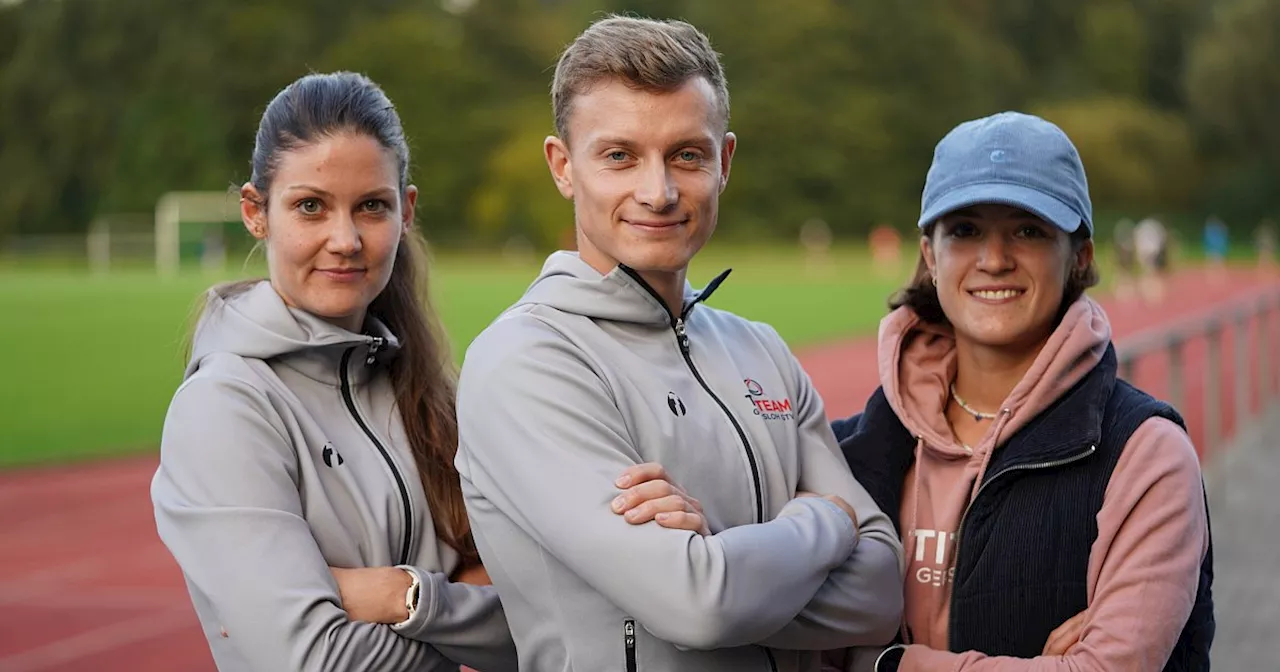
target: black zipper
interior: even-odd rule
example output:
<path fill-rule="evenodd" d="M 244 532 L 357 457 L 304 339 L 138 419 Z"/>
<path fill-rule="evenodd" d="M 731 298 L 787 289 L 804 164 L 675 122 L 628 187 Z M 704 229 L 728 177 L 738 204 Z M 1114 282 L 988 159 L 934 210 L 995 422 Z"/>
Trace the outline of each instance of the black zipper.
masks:
<path fill-rule="evenodd" d="M 688 367 L 696 379 L 707 393 L 719 406 L 736 430 L 744 448 L 750 467 L 753 481 L 756 504 L 756 523 L 764 523 L 763 491 L 759 469 L 751 445 L 745 432 L 730 410 L 704 380 L 691 359 L 690 344 L 685 328 L 685 318 L 696 303 L 687 307 L 682 316 L 675 321 L 673 328 L 677 335 L 681 352 Z M 762 646 L 767 658 L 771 672 L 777 672 L 777 665 L 771 650 Z"/>
<path fill-rule="evenodd" d="M 624 619 L 623 636 L 625 668 L 626 672 L 638 672 L 638 668 L 636 648 L 636 642 L 635 623 L 633 619 Z M 770 672 L 778 672 L 776 661 L 772 653 L 768 648 L 762 647 L 766 655 L 770 668 Z"/>
<path fill-rule="evenodd" d="M 759 467 L 747 435 L 741 425 L 725 403 L 716 395 L 695 366 L 690 354 L 690 340 L 686 332 L 685 320 L 696 305 L 707 299 L 729 275 L 731 269 L 723 272 L 708 283 L 695 299 L 683 307 L 680 317 L 675 316 L 660 295 L 633 269 L 620 265 L 621 269 L 657 300 L 668 314 L 670 325 L 677 338 L 677 344 L 687 366 L 699 384 L 724 413 L 737 433 L 746 454 L 751 472 L 756 506 L 756 523 L 764 523 L 763 490 Z M 628 652 L 628 672 L 635 672 L 634 661 L 634 621 L 627 621 L 631 628 L 632 635 L 629 640 L 631 648 Z M 769 648 L 761 646 L 769 664 L 770 672 L 777 672 L 777 663 Z"/>
<path fill-rule="evenodd" d="M 759 468 L 749 440 L 744 430 L 725 403 L 715 394 L 697 369 L 691 357 L 690 348 L 690 341 L 685 329 L 685 320 L 695 306 L 709 297 L 728 275 L 730 271 L 725 271 L 710 282 L 696 298 L 684 307 L 680 316 L 675 316 L 662 298 L 637 272 L 626 266 L 619 267 L 656 299 L 668 314 L 671 327 L 676 336 L 679 349 L 690 371 L 703 389 L 721 409 L 734 428 L 744 448 L 751 472 L 756 506 L 756 523 L 764 523 L 763 491 Z"/>
<path fill-rule="evenodd" d="M 1080 453 L 1061 459 L 1038 463 L 1010 466 L 998 472 L 982 484 L 963 512 L 952 542 L 956 557 L 952 567 L 958 567 L 961 537 L 967 515 L 973 504 L 990 484 L 1006 474 L 1017 471 L 1053 468 L 1070 464 L 1085 458 L 1096 452 L 1096 445 L 1090 445 L 1087 449 Z M 954 634 L 957 630 L 957 610 L 953 608 L 949 619 L 948 632 Z M 954 600 L 954 587 L 950 598 Z"/>
<path fill-rule="evenodd" d="M 673 328 L 678 338 L 680 350 L 689 369 L 702 387 L 721 409 L 729 420 L 739 436 L 748 460 L 753 481 L 756 506 L 756 523 L 762 523 L 764 514 L 762 486 L 759 468 L 747 435 L 735 417 L 727 406 L 711 389 L 693 363 L 690 352 L 690 343 L 685 328 L 684 316 L 677 319 Z"/>
<path fill-rule="evenodd" d="M 625 663 L 626 672 L 637 672 L 636 642 L 635 629 L 635 621 L 627 618 L 624 622 L 623 634 Z"/>
<path fill-rule="evenodd" d="M 348 368 L 351 357 L 356 347 L 351 347 L 345 351 L 341 360 L 340 376 L 342 396 L 350 414 L 357 424 L 382 455 L 391 471 L 401 496 L 404 518 L 404 537 L 399 560 L 396 564 L 403 565 L 408 564 L 412 537 L 412 515 L 411 502 L 405 481 L 390 454 L 374 434 L 358 412 L 351 390 Z M 369 359 L 373 358 L 382 339 L 376 338 L 370 347 Z"/>

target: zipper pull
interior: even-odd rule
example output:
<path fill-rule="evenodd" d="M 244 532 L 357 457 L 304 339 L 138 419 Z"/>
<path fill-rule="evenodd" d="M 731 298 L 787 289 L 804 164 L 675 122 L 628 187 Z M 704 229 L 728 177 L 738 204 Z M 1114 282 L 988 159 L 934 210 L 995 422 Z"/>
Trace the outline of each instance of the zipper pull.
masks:
<path fill-rule="evenodd" d="M 384 344 L 384 338 L 380 337 L 372 337 L 370 342 L 366 359 L 366 365 L 372 365 L 375 361 L 377 353 Z"/>
<path fill-rule="evenodd" d="M 685 323 L 683 318 L 677 318 L 673 327 L 677 337 L 679 346 L 683 354 L 689 354 L 690 348 L 690 341 L 686 331 Z"/>

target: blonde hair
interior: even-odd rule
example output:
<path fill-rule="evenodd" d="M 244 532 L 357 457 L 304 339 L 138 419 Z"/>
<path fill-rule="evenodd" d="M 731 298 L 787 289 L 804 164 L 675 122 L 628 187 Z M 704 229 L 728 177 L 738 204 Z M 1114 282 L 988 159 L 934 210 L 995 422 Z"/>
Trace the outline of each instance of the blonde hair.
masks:
<path fill-rule="evenodd" d="M 568 141 L 568 121 L 573 99 L 603 80 L 616 78 L 640 89 L 661 92 L 674 90 L 693 78 L 701 76 L 713 87 L 726 131 L 729 119 L 729 95 L 722 65 L 707 36 L 690 24 L 679 20 L 657 20 L 613 15 L 592 24 L 567 47 L 559 58 L 552 83 L 552 103 L 557 136 Z"/>

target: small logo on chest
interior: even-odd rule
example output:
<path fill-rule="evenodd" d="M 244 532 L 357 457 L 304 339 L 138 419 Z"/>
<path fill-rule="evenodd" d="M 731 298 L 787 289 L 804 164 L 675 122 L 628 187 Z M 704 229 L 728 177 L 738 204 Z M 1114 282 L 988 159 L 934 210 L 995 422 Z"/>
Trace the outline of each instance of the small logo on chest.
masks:
<path fill-rule="evenodd" d="M 342 457 L 336 450 L 331 443 L 326 443 L 322 451 L 322 458 L 326 466 L 331 468 L 333 467 L 342 465 L 345 461 Z"/>
<path fill-rule="evenodd" d="M 683 401 L 672 391 L 668 394 L 667 404 L 669 409 L 675 416 L 680 417 L 687 415 L 687 409 Z"/>
<path fill-rule="evenodd" d="M 778 398 L 770 398 L 759 382 L 747 377 L 744 381 L 747 391 L 745 398 L 753 404 L 753 413 L 765 420 L 779 420 L 786 421 L 794 419 L 792 403 L 789 398 L 784 397 Z"/>

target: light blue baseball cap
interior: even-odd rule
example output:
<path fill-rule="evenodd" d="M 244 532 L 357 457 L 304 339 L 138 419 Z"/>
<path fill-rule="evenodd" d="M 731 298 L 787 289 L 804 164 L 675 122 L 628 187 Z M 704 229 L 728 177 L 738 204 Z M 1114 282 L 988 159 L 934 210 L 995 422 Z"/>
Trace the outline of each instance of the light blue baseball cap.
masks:
<path fill-rule="evenodd" d="M 990 203 L 1021 208 L 1071 234 L 1083 225 L 1093 236 L 1092 209 L 1084 167 L 1076 148 L 1060 127 L 1039 117 L 1017 112 L 1002 112 L 991 116 L 965 122 L 954 128 L 937 144 L 922 195 L 922 208 L 918 226 L 922 229 L 948 213 L 971 206 Z"/>

